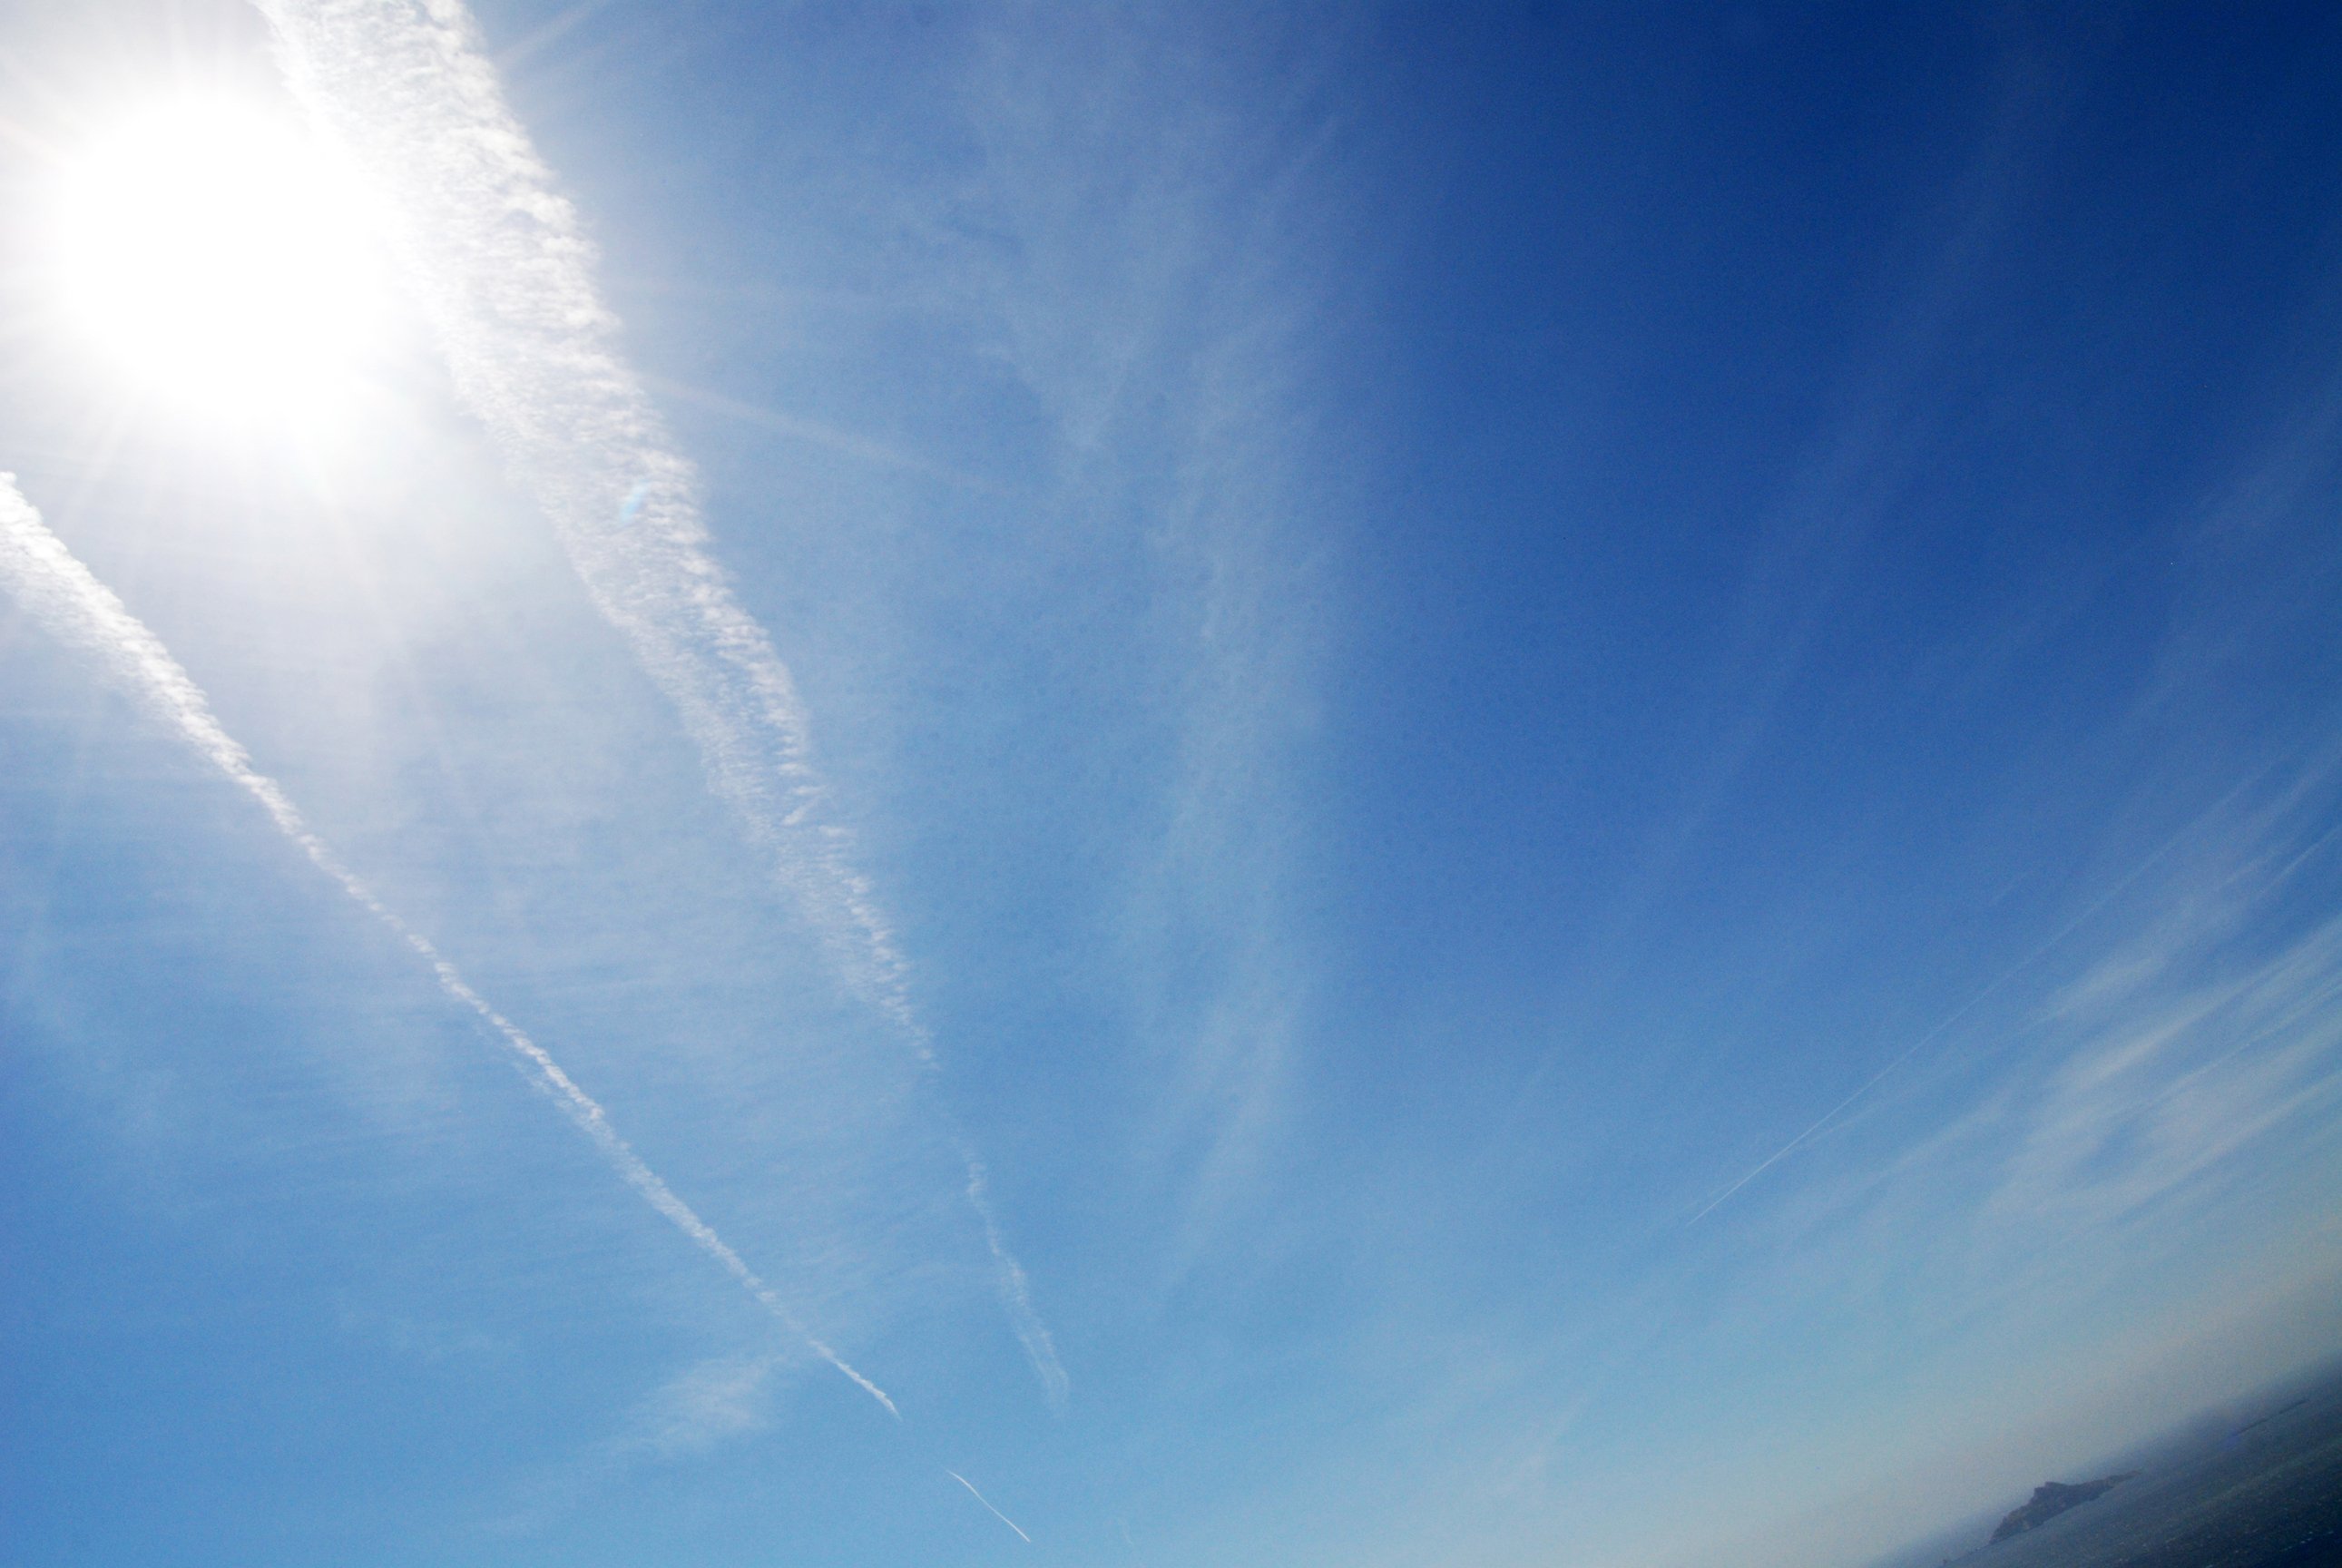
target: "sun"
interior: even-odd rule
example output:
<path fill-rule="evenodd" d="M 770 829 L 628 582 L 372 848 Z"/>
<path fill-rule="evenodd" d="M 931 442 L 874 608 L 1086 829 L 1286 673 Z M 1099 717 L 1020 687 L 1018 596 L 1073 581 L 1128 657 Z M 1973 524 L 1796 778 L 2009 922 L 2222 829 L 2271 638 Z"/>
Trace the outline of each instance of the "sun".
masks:
<path fill-rule="evenodd" d="M 95 141 L 65 168 L 57 207 L 55 261 L 60 302 L 79 333 L 140 388 L 194 414 L 304 423 L 345 400 L 383 332 L 384 283 L 378 235 L 357 181 L 288 119 L 237 101 L 186 97 L 153 105 Z"/>

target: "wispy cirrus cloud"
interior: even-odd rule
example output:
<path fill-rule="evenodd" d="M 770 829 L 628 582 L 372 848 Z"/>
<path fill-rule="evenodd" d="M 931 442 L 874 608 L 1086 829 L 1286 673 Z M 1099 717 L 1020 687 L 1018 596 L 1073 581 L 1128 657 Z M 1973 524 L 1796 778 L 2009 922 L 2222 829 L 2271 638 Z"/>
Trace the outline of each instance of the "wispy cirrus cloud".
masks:
<path fill-rule="evenodd" d="M 723 1354 L 691 1362 L 649 1392 L 630 1413 L 624 1427 L 556 1468 L 533 1478 L 507 1513 L 489 1523 L 495 1533 L 517 1535 L 539 1532 L 549 1518 L 568 1512 L 636 1467 L 677 1463 L 763 1432 L 771 1423 L 774 1381 L 796 1360 L 790 1353 L 770 1348 L 753 1353 Z"/>
<path fill-rule="evenodd" d="M 982 156 L 951 206 L 947 227 L 1012 237 L 1008 245 L 969 252 L 960 279 L 986 345 L 1015 377 L 1049 432 L 1045 506 L 1090 530 L 1107 518 L 1127 528 L 1133 554 L 1110 564 L 1150 608 L 1130 653 L 1129 684 L 1146 694 L 1147 751 L 1114 924 L 1134 1031 L 1149 1063 L 1152 1114 L 1136 1140 L 1143 1176 L 1174 1196 L 1172 1272 L 1183 1270 L 1264 1187 L 1291 1110 L 1313 977 L 1293 890 L 1310 834 L 1292 783 L 1317 716 L 1326 625 L 1316 528 L 1332 511 L 1322 433 L 1307 413 L 1325 334 L 1341 327 L 1323 271 L 1336 215 L 1319 167 L 1336 127 L 1313 81 L 1336 35 L 1286 37 L 1273 15 L 1219 38 L 1175 6 L 1026 11 L 978 39 L 960 94 Z M 1265 102 L 1239 98 L 1244 74 L 1290 50 Z"/>
<path fill-rule="evenodd" d="M 2342 922 L 2315 918 L 2342 870 L 2342 836 L 2322 825 L 2341 774 L 2321 754 L 2277 779 L 2258 778 L 2227 794 L 2075 915 L 1961 1016 L 1862 1087 L 1863 1102 L 1789 1147 L 1815 1167 L 1790 1179 L 1756 1230 L 1786 1246 L 1836 1246 L 1848 1237 L 1931 1236 L 1941 1266 L 1970 1281 L 2000 1280 L 2026 1256 L 2041 1263 L 2053 1244 L 2061 1268 L 2168 1205 L 2217 1204 L 2237 1155 L 2291 1136 L 2316 1144 L 2322 1120 L 2311 1114 L 2342 1096 Z"/>
<path fill-rule="evenodd" d="M 2215 914 L 2176 941 L 2159 932 L 2109 954 L 2057 1002 L 2057 1022 L 2074 1032 L 2074 1043 L 2027 1107 L 2022 1138 L 2005 1161 L 1992 1207 L 2010 1215 L 2059 1213 L 2075 1223 L 2112 1223 L 2211 1174 L 2225 1160 L 2337 1094 L 2342 1080 L 2342 920 L 2317 924 L 2241 962 L 2219 949 L 2236 937 L 2235 915 Z M 2262 904 L 2280 892 L 2267 878 L 2246 900 Z"/>

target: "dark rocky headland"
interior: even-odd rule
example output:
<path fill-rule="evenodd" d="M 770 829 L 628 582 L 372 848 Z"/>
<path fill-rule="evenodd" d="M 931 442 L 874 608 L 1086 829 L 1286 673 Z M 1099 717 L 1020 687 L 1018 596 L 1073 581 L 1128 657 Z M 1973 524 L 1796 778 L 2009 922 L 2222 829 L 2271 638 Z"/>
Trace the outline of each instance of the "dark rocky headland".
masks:
<path fill-rule="evenodd" d="M 2123 1482 L 2132 1479 L 2138 1472 L 2129 1472 L 2077 1484 L 2048 1482 L 2038 1486 L 2028 1502 L 2007 1514 L 1989 1539 L 1995 1543 L 2035 1528 L 2074 1507 L 2093 1501 Z"/>

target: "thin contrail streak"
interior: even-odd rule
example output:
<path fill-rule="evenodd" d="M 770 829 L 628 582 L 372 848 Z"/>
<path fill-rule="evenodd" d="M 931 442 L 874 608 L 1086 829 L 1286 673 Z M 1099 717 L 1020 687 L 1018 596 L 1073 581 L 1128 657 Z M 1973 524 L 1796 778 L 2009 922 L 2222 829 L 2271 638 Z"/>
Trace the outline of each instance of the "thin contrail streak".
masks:
<path fill-rule="evenodd" d="M 1976 1007 L 2067 941 L 2099 911 L 2174 849 L 2199 822 L 2226 804 L 2245 788 L 2249 779 L 2235 786 L 2212 807 L 2177 831 L 2042 943 L 1976 992 L 1817 1121 L 1731 1184 L 1686 1222 L 1686 1229 L 1696 1224 L 1767 1170 L 1808 1142 L 1928 1044 L 1939 1038 Z"/>
<path fill-rule="evenodd" d="M 969 1482 L 956 1472 L 946 1469 L 946 1473 L 964 1487 L 981 1503 L 1024 1540 L 1027 1544 L 1031 1544 L 1031 1538 L 1022 1528 L 993 1504 Z"/>
<path fill-rule="evenodd" d="M 962 1151 L 968 1175 L 966 1195 L 982 1225 L 987 1246 L 995 1263 L 997 1286 L 1011 1320 L 1052 1407 L 1063 1408 L 1068 1397 L 1068 1379 L 1056 1354 L 1051 1334 L 1031 1302 L 1029 1283 L 1023 1268 L 1006 1244 L 990 1200 L 986 1169 L 971 1152 Z"/>
<path fill-rule="evenodd" d="M 385 203 L 384 217 L 459 392 L 549 520 L 593 602 L 673 704 L 700 749 L 713 791 L 730 806 L 805 914 L 846 989 L 890 1021 L 926 1068 L 936 1066 L 930 1034 L 911 1004 L 904 956 L 812 764 L 806 719 L 792 675 L 707 549 L 696 473 L 669 435 L 641 378 L 620 352 L 617 323 L 594 286 L 594 247 L 505 97 L 463 0 L 253 0 L 273 28 L 285 80 L 314 121 L 349 153 Z M 982 1210 L 1002 1304 L 1046 1393 L 1061 1401 L 1067 1379 L 996 1223 Z"/>
<path fill-rule="evenodd" d="M 887 1394 L 813 1333 L 784 1300 L 620 1137 L 602 1106 L 578 1086 L 546 1052 L 475 990 L 436 946 L 384 903 L 310 826 L 277 783 L 255 768 L 248 753 L 216 720 L 202 690 L 157 637 L 50 532 L 8 474 L 0 474 L 0 580 L 27 613 L 61 641 L 95 658 L 105 674 L 259 804 L 288 841 L 426 965 L 443 993 L 483 1020 L 507 1046 L 525 1075 L 592 1142 L 604 1162 L 646 1202 L 744 1286 L 754 1299 L 814 1351 L 896 1416 L 900 1413 Z"/>

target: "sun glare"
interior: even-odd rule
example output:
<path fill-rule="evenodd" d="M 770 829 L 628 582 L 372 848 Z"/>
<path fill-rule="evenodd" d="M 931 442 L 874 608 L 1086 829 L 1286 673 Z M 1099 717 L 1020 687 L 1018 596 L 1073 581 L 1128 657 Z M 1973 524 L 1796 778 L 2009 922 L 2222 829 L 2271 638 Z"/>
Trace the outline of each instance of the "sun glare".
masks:
<path fill-rule="evenodd" d="M 122 125 L 69 167 L 60 200 L 57 262 L 64 305 L 80 329 L 143 388 L 198 414 L 305 422 L 345 399 L 381 330 L 382 281 L 376 242 L 355 183 L 292 125 L 239 103 L 188 99 L 160 105 Z"/>

